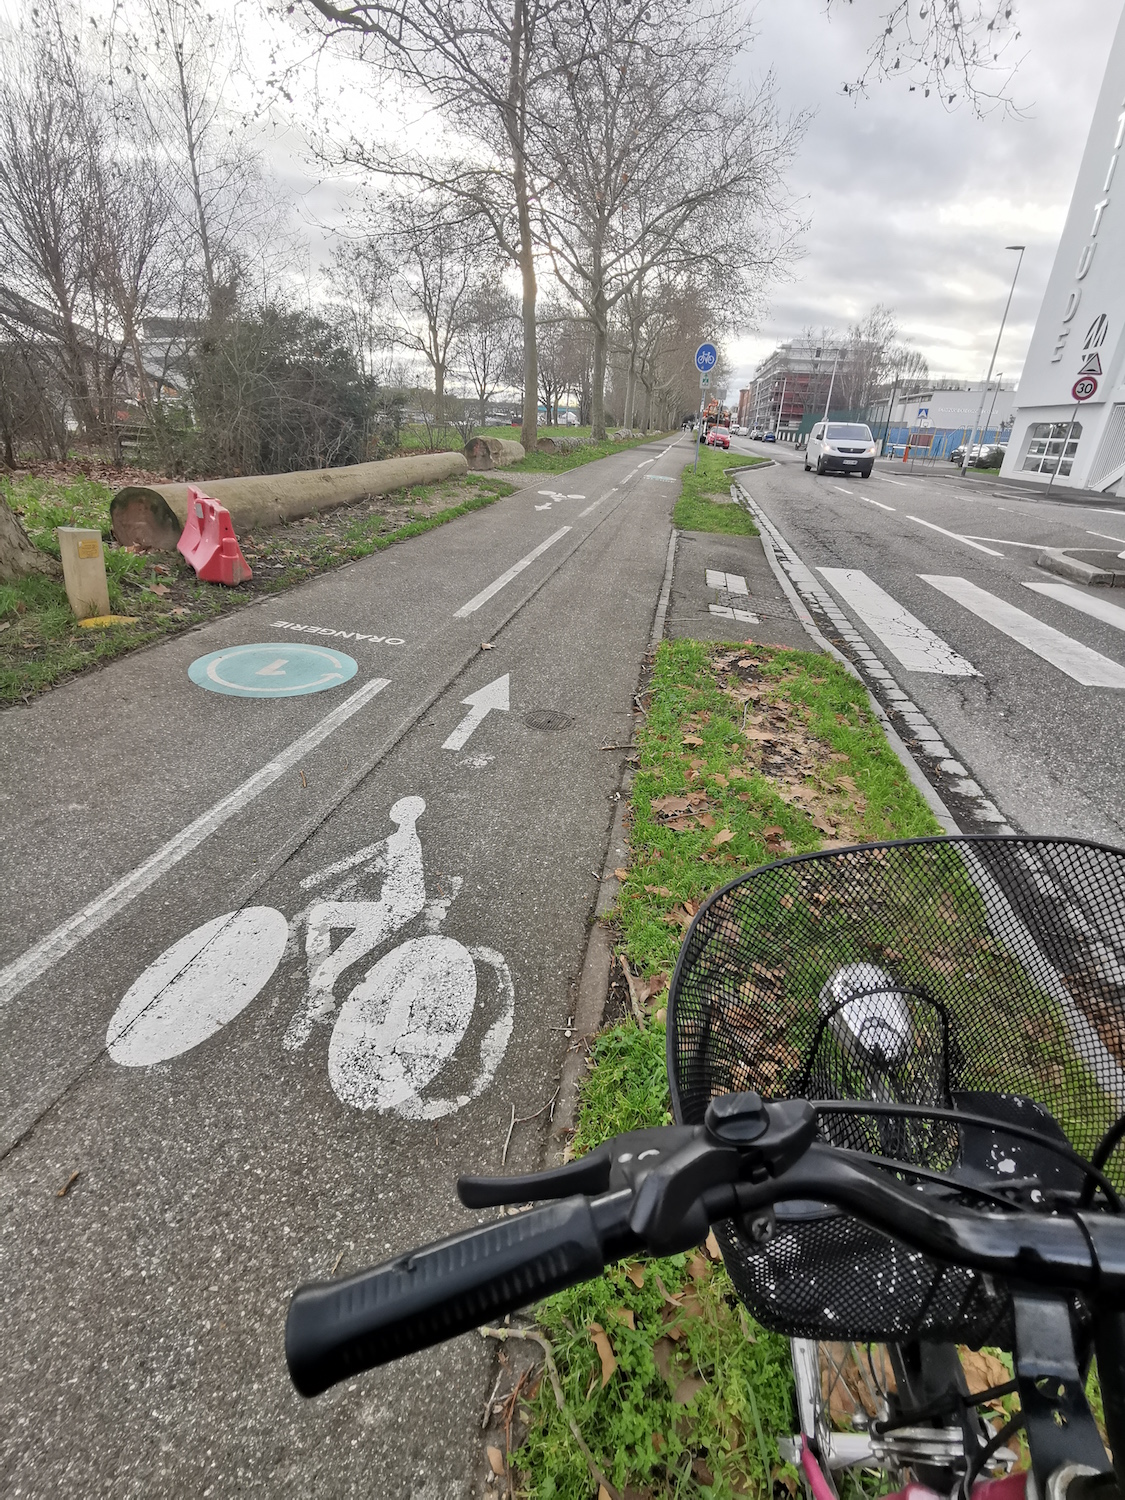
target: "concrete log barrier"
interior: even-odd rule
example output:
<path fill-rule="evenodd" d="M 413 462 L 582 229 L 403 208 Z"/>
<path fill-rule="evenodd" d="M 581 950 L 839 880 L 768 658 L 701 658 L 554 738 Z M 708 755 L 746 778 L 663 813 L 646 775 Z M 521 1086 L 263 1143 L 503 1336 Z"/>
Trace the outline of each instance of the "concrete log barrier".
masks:
<path fill-rule="evenodd" d="M 576 436 L 558 436 L 539 438 L 537 444 L 537 451 L 552 454 L 569 453 L 587 445 L 589 440 Z"/>
<path fill-rule="evenodd" d="M 525 450 L 518 441 L 479 434 L 467 443 L 463 451 L 469 469 L 476 472 L 509 466 L 525 457 Z"/>
<path fill-rule="evenodd" d="M 397 458 L 343 467 L 269 475 L 200 481 L 197 487 L 228 509 L 237 534 L 278 526 L 323 511 L 413 486 L 463 476 L 469 468 L 464 454 L 456 451 Z M 110 509 L 113 534 L 118 543 L 163 550 L 174 550 L 187 517 L 187 484 L 125 486 L 114 495 Z"/>

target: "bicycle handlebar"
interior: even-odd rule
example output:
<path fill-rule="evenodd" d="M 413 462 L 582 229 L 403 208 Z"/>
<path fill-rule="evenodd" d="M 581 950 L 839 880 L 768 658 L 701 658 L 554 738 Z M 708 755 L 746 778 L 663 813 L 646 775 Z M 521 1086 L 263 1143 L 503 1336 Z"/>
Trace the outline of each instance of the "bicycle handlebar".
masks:
<path fill-rule="evenodd" d="M 600 1147 L 597 1181 L 610 1189 L 594 1196 L 573 1195 L 448 1238 L 342 1281 L 301 1287 L 292 1297 L 286 1327 L 286 1354 L 292 1379 L 302 1395 L 313 1396 L 361 1371 L 443 1341 L 601 1273 L 606 1263 L 630 1253 L 666 1254 L 698 1244 L 713 1222 L 752 1215 L 787 1199 L 830 1203 L 922 1254 L 1014 1280 L 1091 1294 L 1108 1305 L 1125 1306 L 1125 1217 L 1081 1210 L 1068 1215 L 1029 1212 L 985 1213 L 891 1178 L 884 1169 L 851 1158 L 847 1151 L 814 1140 L 815 1112 L 797 1100 L 765 1105 L 756 1095 L 742 1094 L 713 1100 L 704 1125 L 627 1133 Z M 539 1196 L 573 1191 L 577 1174 L 568 1169 L 538 1178 Z M 473 1179 L 462 1196 L 504 1201 L 497 1180 Z M 521 1200 L 535 1191 L 536 1179 L 517 1179 Z"/>
<path fill-rule="evenodd" d="M 300 1287 L 290 1301 L 285 1338 L 286 1357 L 292 1381 L 302 1396 L 311 1397 L 360 1372 L 444 1341 L 559 1290 L 598 1275 L 608 1261 L 631 1249 L 625 1230 L 629 1193 L 619 1193 L 595 1200 L 577 1196 L 458 1234 L 337 1282 Z"/>

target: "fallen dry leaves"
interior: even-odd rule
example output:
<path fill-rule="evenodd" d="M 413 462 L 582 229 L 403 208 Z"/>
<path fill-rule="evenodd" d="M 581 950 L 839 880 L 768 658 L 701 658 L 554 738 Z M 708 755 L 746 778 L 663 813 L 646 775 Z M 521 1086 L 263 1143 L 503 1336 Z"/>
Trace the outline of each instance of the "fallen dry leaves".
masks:
<path fill-rule="evenodd" d="M 603 1390 L 617 1369 L 617 1360 L 608 1336 L 601 1324 L 593 1323 L 589 1325 L 589 1330 L 601 1363 L 601 1383 Z"/>

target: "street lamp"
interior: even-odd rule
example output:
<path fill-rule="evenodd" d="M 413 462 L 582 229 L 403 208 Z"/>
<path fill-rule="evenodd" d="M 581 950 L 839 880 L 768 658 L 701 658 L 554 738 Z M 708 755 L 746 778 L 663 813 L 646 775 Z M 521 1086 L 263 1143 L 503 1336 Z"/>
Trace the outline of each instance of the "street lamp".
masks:
<path fill-rule="evenodd" d="M 966 446 L 962 462 L 962 474 L 966 474 L 970 461 L 973 447 L 986 401 L 992 374 L 1022 261 L 1026 247 L 1022 245 L 1011 245 L 1004 248 L 1011 251 L 1018 251 L 1019 255 L 989 366 L 974 427 L 969 442 Z"/>

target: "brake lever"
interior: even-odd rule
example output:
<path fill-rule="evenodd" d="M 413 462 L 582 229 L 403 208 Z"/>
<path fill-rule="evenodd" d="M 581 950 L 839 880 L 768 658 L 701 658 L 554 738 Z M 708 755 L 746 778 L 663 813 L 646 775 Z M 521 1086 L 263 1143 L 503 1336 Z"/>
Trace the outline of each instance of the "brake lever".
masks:
<path fill-rule="evenodd" d="M 461 1175 L 457 1182 L 457 1193 L 464 1207 L 476 1209 L 535 1202 L 577 1195 L 595 1196 L 625 1188 L 635 1188 L 647 1173 L 703 1134 L 704 1126 L 665 1126 L 625 1132 L 598 1146 L 594 1151 L 557 1169 L 511 1177 Z"/>

